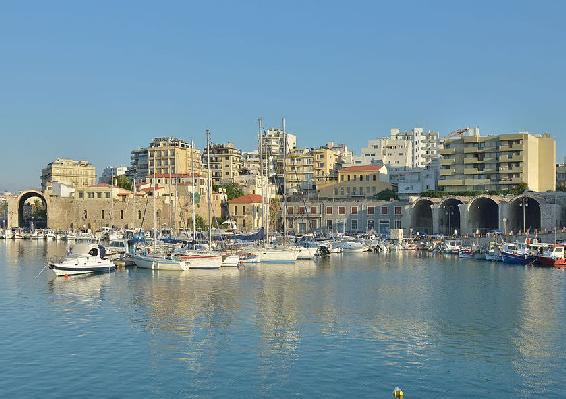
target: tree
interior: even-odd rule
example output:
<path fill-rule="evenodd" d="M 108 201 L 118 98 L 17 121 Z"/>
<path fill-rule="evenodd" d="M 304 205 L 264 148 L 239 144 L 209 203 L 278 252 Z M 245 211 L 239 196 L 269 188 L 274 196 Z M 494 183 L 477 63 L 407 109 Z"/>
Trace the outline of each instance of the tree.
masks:
<path fill-rule="evenodd" d="M 227 199 L 229 200 L 240 197 L 240 196 L 244 195 L 242 187 L 239 184 L 235 183 L 229 183 L 218 186 L 218 187 L 222 188 L 226 191 Z"/>
<path fill-rule="evenodd" d="M 398 199 L 397 193 L 394 191 L 390 189 L 385 189 L 375 195 L 374 198 L 378 200 L 383 200 L 388 201 L 392 199 Z"/>
<path fill-rule="evenodd" d="M 270 226 L 271 231 L 281 230 L 283 221 L 282 218 L 282 207 L 279 198 L 272 198 L 270 202 L 269 208 Z"/>
<path fill-rule="evenodd" d="M 115 182 L 118 187 L 131 191 L 132 189 L 132 181 L 125 175 L 115 176 Z"/>
<path fill-rule="evenodd" d="M 208 230 L 208 226 L 202 217 L 203 216 L 197 215 L 196 214 L 195 221 L 196 230 L 202 230 L 200 231 Z"/>

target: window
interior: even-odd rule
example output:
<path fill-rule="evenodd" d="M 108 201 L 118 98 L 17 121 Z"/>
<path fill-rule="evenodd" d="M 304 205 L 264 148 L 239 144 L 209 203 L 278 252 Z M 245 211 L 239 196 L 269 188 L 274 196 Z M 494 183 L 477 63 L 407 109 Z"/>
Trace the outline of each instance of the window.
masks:
<path fill-rule="evenodd" d="M 122 219 L 123 221 L 124 217 L 124 210 L 120 210 L 120 219 Z"/>
<path fill-rule="evenodd" d="M 238 207 L 236 204 L 234 207 L 234 215 L 238 215 Z"/>
<path fill-rule="evenodd" d="M 105 217 L 105 210 L 101 210 L 101 218 L 104 219 Z"/>
<path fill-rule="evenodd" d="M 382 206 L 381 209 L 381 214 L 383 215 L 387 215 L 388 213 L 388 207 L 386 206 Z"/>
<path fill-rule="evenodd" d="M 92 192 L 88 192 L 88 197 L 89 199 L 93 199 L 94 197 L 94 193 Z"/>
<path fill-rule="evenodd" d="M 102 198 L 102 193 L 100 192 L 97 193 L 97 198 Z"/>
<path fill-rule="evenodd" d="M 400 229 L 402 228 L 401 225 L 401 220 L 395 220 L 394 225 L 396 229 Z"/>
<path fill-rule="evenodd" d="M 360 175 L 359 178 L 360 181 L 363 181 L 363 175 Z"/>
<path fill-rule="evenodd" d="M 287 208 L 287 214 L 289 215 L 293 215 L 294 213 L 294 208 L 295 207 L 291 206 Z"/>
<path fill-rule="evenodd" d="M 110 192 L 106 192 L 105 195 L 108 200 L 110 197 Z"/>
<path fill-rule="evenodd" d="M 331 220 L 327 220 L 326 222 L 326 226 L 328 230 L 332 230 L 333 228 L 333 221 Z"/>
<path fill-rule="evenodd" d="M 356 230 L 358 229 L 358 220 L 354 219 L 352 220 L 351 221 L 351 230 L 355 231 Z"/>
<path fill-rule="evenodd" d="M 245 215 L 246 215 L 246 207 L 244 204 L 242 207 L 242 214 Z"/>
<path fill-rule="evenodd" d="M 326 209 L 326 214 L 328 215 L 332 215 L 333 211 L 333 208 L 331 206 L 327 206 Z"/>
<path fill-rule="evenodd" d="M 390 223 L 389 220 L 380 220 L 379 223 L 379 233 L 382 234 L 389 234 L 390 227 Z"/>
<path fill-rule="evenodd" d="M 246 226 L 246 222 L 245 217 L 242 221 L 242 227 L 245 228 Z"/>
<path fill-rule="evenodd" d="M 372 219 L 368 219 L 367 224 L 367 230 L 369 231 L 374 230 L 375 226 L 374 220 Z"/>
<path fill-rule="evenodd" d="M 141 210 L 138 210 L 138 219 L 142 220 L 141 219 L 142 217 L 142 213 Z"/>
<path fill-rule="evenodd" d="M 375 173 L 373 176 L 373 181 L 376 181 L 377 180 L 377 176 Z"/>
<path fill-rule="evenodd" d="M 401 215 L 402 213 L 402 207 L 400 206 L 395 206 L 394 211 L 395 215 Z"/>
<path fill-rule="evenodd" d="M 358 207 L 356 206 L 352 206 L 351 209 L 351 214 L 358 214 Z"/>
<path fill-rule="evenodd" d="M 345 208 L 344 206 L 340 206 L 339 208 L 338 206 L 338 214 L 341 215 L 345 215 L 346 211 L 345 213 Z"/>
<path fill-rule="evenodd" d="M 351 178 L 350 175 L 347 175 L 347 179 L 349 182 Z"/>
<path fill-rule="evenodd" d="M 312 206 L 310 210 L 311 214 L 316 214 L 317 212 L 317 207 Z"/>
<path fill-rule="evenodd" d="M 81 191 L 78 193 L 78 197 L 82 199 L 83 197 L 84 199 L 84 193 L 85 192 Z"/>

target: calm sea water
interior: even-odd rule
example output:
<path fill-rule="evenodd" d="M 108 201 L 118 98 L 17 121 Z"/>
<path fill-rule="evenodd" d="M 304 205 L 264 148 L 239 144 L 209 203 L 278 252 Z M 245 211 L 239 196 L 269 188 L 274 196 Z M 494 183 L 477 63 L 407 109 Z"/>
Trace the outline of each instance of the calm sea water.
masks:
<path fill-rule="evenodd" d="M 37 277 L 47 257 L 64 254 L 64 245 L 7 241 L 0 244 L 0 397 L 69 397 L 340 397 L 375 398 L 389 397 L 395 385 L 403 388 L 407 398 L 471 397 L 510 398 L 532 397 L 557 398 L 566 396 L 566 272 L 411 254 L 383 256 L 368 254 L 338 256 L 322 262 L 303 262 L 293 266 L 249 266 L 242 270 L 201 271 L 156 273 L 145 270 L 126 270 L 107 275 L 62 279 L 45 272 Z"/>

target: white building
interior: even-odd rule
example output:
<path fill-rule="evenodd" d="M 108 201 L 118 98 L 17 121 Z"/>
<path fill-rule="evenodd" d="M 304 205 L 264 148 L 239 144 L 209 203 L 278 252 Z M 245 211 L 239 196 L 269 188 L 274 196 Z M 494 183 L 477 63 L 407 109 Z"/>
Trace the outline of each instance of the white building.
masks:
<path fill-rule="evenodd" d="M 434 159 L 431 163 L 421 168 L 399 168 L 389 167 L 389 182 L 397 187 L 397 190 L 400 197 L 415 195 L 428 191 L 436 190 L 438 186 L 439 173 L 440 169 L 440 164 L 439 159 Z"/>
<path fill-rule="evenodd" d="M 355 157 L 354 164 L 383 164 L 399 168 L 422 168 L 429 164 L 432 160 L 439 157 L 439 150 L 442 144 L 438 132 L 432 131 L 425 131 L 421 128 L 416 128 L 403 132 L 396 128 L 390 129 L 390 137 L 379 138 L 373 139 L 368 141 L 368 146 L 361 149 L 361 156 Z"/>
<path fill-rule="evenodd" d="M 99 179 L 99 183 L 104 183 L 111 184 L 112 177 L 116 177 L 122 175 L 126 175 L 127 171 L 128 171 L 128 167 L 124 166 L 120 166 L 116 167 L 107 167 L 103 170 L 102 174 Z"/>

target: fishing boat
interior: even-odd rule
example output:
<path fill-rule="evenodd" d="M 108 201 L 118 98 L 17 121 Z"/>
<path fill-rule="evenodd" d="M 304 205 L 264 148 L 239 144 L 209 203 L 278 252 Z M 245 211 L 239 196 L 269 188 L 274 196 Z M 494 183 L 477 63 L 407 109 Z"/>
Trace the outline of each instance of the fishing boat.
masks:
<path fill-rule="evenodd" d="M 502 262 L 505 263 L 510 264 L 525 265 L 533 262 L 536 259 L 528 253 L 528 249 L 524 244 L 512 243 L 505 243 L 501 251 Z"/>
<path fill-rule="evenodd" d="M 444 244 L 444 253 L 451 254 L 459 254 L 460 249 L 463 243 L 459 240 L 447 240 Z"/>
<path fill-rule="evenodd" d="M 262 263 L 269 263 L 273 264 L 286 263 L 295 263 L 297 259 L 299 253 L 298 251 L 282 249 L 268 248 L 264 248 L 259 251 L 259 256 Z"/>
<path fill-rule="evenodd" d="M 474 250 L 472 249 L 473 248 L 468 246 L 464 246 L 459 249 L 458 256 L 460 258 L 465 258 L 469 259 L 474 257 Z"/>
<path fill-rule="evenodd" d="M 222 256 L 222 262 L 221 266 L 224 267 L 238 267 L 240 262 L 240 256 L 238 255 L 230 254 L 226 254 Z"/>
<path fill-rule="evenodd" d="M 105 251 L 104 247 L 94 244 L 78 244 L 71 247 L 68 255 L 63 260 L 50 262 L 47 266 L 58 276 L 64 276 L 81 274 L 104 273 L 113 271 L 116 267 L 110 260 L 105 258 Z"/>
<path fill-rule="evenodd" d="M 361 243 L 356 241 L 347 241 L 340 244 L 339 245 L 342 250 L 343 253 L 360 253 L 368 251 L 368 247 Z"/>
<path fill-rule="evenodd" d="M 491 242 L 489 243 L 484 255 L 486 261 L 492 261 L 498 262 L 502 260 L 499 247 L 496 242 Z"/>
<path fill-rule="evenodd" d="M 538 256 L 538 263 L 544 266 L 560 268 L 566 268 L 565 249 L 565 245 L 551 245 L 542 255 Z"/>

